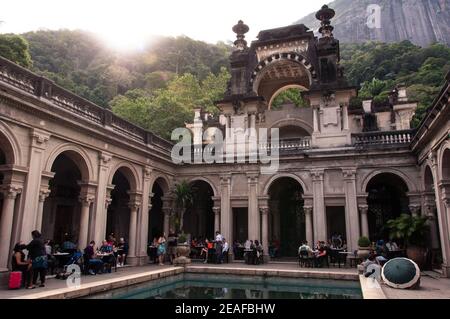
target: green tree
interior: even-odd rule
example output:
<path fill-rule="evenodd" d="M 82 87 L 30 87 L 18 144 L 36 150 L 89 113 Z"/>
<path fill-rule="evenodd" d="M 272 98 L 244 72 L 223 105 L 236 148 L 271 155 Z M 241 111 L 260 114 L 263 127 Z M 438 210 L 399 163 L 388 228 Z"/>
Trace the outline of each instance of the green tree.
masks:
<path fill-rule="evenodd" d="M 21 36 L 13 34 L 0 34 L 0 56 L 1 56 L 26 68 L 31 68 L 33 63 L 30 53 L 29 44 L 26 39 Z"/>

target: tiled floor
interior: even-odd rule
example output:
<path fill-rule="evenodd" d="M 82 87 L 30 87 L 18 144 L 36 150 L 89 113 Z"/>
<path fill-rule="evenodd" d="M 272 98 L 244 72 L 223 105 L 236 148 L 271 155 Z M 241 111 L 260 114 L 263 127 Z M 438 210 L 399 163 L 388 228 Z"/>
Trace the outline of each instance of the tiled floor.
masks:
<path fill-rule="evenodd" d="M 388 299 L 450 299 L 450 279 L 432 277 L 425 274 L 421 278 L 421 284 L 419 289 L 415 290 L 404 290 L 394 289 L 382 284 L 382 288 L 385 294 Z"/>

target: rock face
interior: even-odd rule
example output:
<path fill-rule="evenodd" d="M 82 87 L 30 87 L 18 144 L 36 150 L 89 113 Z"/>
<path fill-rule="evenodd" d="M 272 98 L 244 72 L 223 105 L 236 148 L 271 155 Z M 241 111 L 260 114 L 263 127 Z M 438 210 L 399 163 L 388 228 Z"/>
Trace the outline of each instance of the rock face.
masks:
<path fill-rule="evenodd" d="M 334 34 L 341 42 L 348 43 L 353 43 L 364 42 L 369 40 L 387 42 L 396 42 L 408 40 L 415 44 L 422 46 L 427 46 L 434 42 L 438 42 L 450 45 L 450 0 L 336 0 L 328 5 L 336 11 L 336 17 L 331 21 L 335 28 Z M 368 27 L 368 21 L 369 16 L 368 9 L 369 5 L 375 5 L 379 5 L 381 9 L 379 28 Z M 302 23 L 316 31 L 318 30 L 319 24 L 313 13 L 296 22 L 297 23 Z"/>

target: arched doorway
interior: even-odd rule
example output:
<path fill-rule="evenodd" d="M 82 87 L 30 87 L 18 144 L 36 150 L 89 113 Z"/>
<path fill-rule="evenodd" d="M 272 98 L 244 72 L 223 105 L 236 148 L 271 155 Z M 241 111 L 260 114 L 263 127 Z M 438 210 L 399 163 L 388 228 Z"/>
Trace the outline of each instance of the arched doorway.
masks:
<path fill-rule="evenodd" d="M 446 181 L 450 180 L 450 150 L 448 147 L 444 152 L 442 158 L 442 179 Z"/>
<path fill-rule="evenodd" d="M 163 207 L 163 197 L 168 194 L 164 194 L 167 192 L 167 184 L 163 178 L 158 178 L 154 183 L 152 190 L 153 195 L 151 201 L 152 206 L 150 212 L 149 224 L 148 233 L 148 242 L 151 243 L 155 237 L 158 237 L 163 234 L 164 230 L 164 213 L 162 209 Z M 166 234 L 167 237 L 170 234 Z"/>
<path fill-rule="evenodd" d="M 395 174 L 391 173 L 380 173 L 372 178 L 367 185 L 366 191 L 368 194 L 367 200 L 368 210 L 369 235 L 371 240 L 385 239 L 386 241 L 389 237 L 389 233 L 385 226 L 388 221 L 396 218 L 405 213 L 409 214 L 409 199 L 407 195 L 408 189 L 407 185 L 402 178 Z"/>
<path fill-rule="evenodd" d="M 184 229 L 186 233 L 191 234 L 192 238 L 204 238 L 213 239 L 215 231 L 214 226 L 214 216 L 213 207 L 214 203 L 212 199 L 214 195 L 214 190 L 208 182 L 202 180 L 198 180 L 190 183 L 193 195 L 193 202 L 192 207 L 188 208 L 184 216 Z"/>
<path fill-rule="evenodd" d="M 282 177 L 273 182 L 270 186 L 269 191 L 269 240 L 273 243 L 279 240 L 280 246 L 279 257 L 293 257 L 297 256 L 298 246 L 306 239 L 305 226 L 304 203 L 303 196 L 304 190 L 298 181 L 290 177 Z"/>
<path fill-rule="evenodd" d="M 51 171 L 56 174 L 49 182 L 50 193 L 48 197 L 44 202 L 42 220 L 42 233 L 45 238 L 52 239 L 57 244 L 62 244 L 66 238 L 70 239 L 73 243 L 77 243 L 79 238 L 80 226 L 81 203 L 79 199 L 81 190 L 80 183 L 83 180 L 82 171 L 80 167 L 81 156 L 73 152 L 67 151 L 58 155 L 51 166 Z"/>
<path fill-rule="evenodd" d="M 107 213 L 107 225 L 105 238 L 111 235 L 117 240 L 121 238 L 129 239 L 130 211 L 130 195 L 132 191 L 131 181 L 130 181 L 132 174 L 130 173 L 128 168 L 123 167 L 118 169 L 115 173 L 112 180 L 113 189 L 111 192 L 111 203 L 108 208 Z"/>

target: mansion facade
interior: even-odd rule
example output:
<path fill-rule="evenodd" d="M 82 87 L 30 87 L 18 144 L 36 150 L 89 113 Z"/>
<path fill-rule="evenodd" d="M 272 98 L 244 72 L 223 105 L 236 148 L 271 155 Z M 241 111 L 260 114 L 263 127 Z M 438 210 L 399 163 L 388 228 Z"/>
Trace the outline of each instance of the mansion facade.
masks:
<path fill-rule="evenodd" d="M 0 59 L 0 270 L 9 268 L 12 246 L 19 241 L 28 242 L 35 228 L 58 243 L 66 233 L 71 234 L 81 250 L 92 239 L 98 244 L 112 233 L 129 241 L 129 264 L 146 264 L 148 243 L 156 236 L 173 232 L 174 186 L 182 181 L 188 181 L 196 192 L 193 205 L 185 212 L 184 229 L 193 236 L 211 238 L 218 229 L 228 241 L 260 240 L 267 253 L 272 242 L 279 241 L 281 256 L 294 256 L 301 241 L 326 241 L 337 234 L 344 238 L 350 251 L 357 249 L 358 238 L 366 236 L 373 240 L 386 239 L 385 222 L 404 213 L 429 216 L 430 233 L 428 244 L 437 265 L 450 277 L 450 73 L 446 78 L 445 84 L 418 128 L 411 129 L 410 124 L 417 104 L 409 100 L 404 87 L 399 86 L 391 94 L 389 104 L 377 105 L 370 100 L 356 106 L 350 102 L 357 94 L 357 88 L 349 86 L 340 63 L 339 41 L 334 38 L 331 22 L 335 12 L 325 6 L 316 14 L 322 25 L 319 38 L 303 24 L 260 32 L 256 41 L 248 45 L 245 39 L 248 28 L 241 20 L 232 30 L 238 35 L 230 60 L 231 78 L 223 101 L 216 102 L 221 114 L 215 117 L 196 109 L 194 122 L 186 126 L 193 132 L 194 150 L 203 150 L 208 144 L 201 137 L 210 127 L 228 137 L 231 131 L 256 132 L 259 128 L 279 129 L 280 143 L 259 145 L 259 149 L 278 154 L 278 170 L 269 174 L 262 169 L 265 163 L 239 162 L 175 164 L 171 155 L 174 144 L 120 118 L 116 115 L 5 59 Z M 307 106 L 297 107 L 288 103 L 279 107 L 273 107 L 275 97 L 288 87 L 300 90 Z"/>

